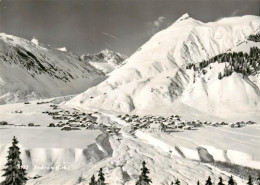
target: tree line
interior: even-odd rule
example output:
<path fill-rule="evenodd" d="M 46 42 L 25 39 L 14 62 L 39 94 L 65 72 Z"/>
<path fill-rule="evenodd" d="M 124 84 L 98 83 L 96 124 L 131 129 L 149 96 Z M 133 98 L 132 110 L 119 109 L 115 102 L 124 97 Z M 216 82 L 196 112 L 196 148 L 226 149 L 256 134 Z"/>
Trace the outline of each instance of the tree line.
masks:
<path fill-rule="evenodd" d="M 148 175 L 150 172 L 146 165 L 145 161 L 143 161 L 141 170 L 141 174 L 140 174 L 138 179 L 135 184 L 136 185 L 151 185 L 152 181 L 152 180 Z M 232 175 L 229 178 L 229 179 L 226 184 L 225 183 L 222 177 L 219 177 L 219 180 L 217 184 L 218 185 L 236 185 L 237 184 Z M 89 184 L 90 185 L 104 185 L 106 184 L 105 181 L 100 181 L 96 182 L 92 180 L 96 178 L 94 178 L 94 175 L 93 175 Z M 249 175 L 248 178 L 247 185 L 254 185 L 254 183 L 251 175 Z M 205 182 L 204 184 L 207 185 L 213 185 L 213 183 L 210 176 L 209 176 Z M 181 185 L 181 183 L 179 179 L 177 178 L 176 180 L 171 182 L 171 185 Z M 197 185 L 199 185 L 202 183 L 199 181 L 197 181 Z M 105 180 L 103 172 L 102 175 L 102 179 Z M 99 172 L 99 178 L 100 176 L 100 171 L 102 172 L 102 167 L 101 169 Z M 260 183 L 258 184 L 259 185 L 260 185 Z"/>
<path fill-rule="evenodd" d="M 239 73 L 243 74 L 243 78 L 246 76 L 253 75 L 257 74 L 260 70 L 260 49 L 256 47 L 251 47 L 249 53 L 239 52 L 237 52 L 223 53 L 211 58 L 208 60 L 203 60 L 203 61 L 196 64 L 191 63 L 186 66 L 186 69 L 192 69 L 195 71 L 202 71 L 204 74 L 204 69 L 212 63 L 218 62 L 219 63 L 225 63 L 225 66 L 223 72 L 218 73 L 218 78 L 221 79 L 228 76 L 232 75 L 233 72 Z"/>
<path fill-rule="evenodd" d="M 256 42 L 260 42 L 260 33 L 256 34 L 254 36 L 254 34 L 249 36 L 248 39 L 248 40 Z"/>
<path fill-rule="evenodd" d="M 3 169 L 4 173 L 5 174 L 1 175 L 5 177 L 4 181 L 0 183 L 2 185 L 25 185 L 28 180 L 26 171 L 22 166 L 22 161 L 20 158 L 20 153 L 21 155 L 20 149 L 17 145 L 18 141 L 15 136 L 14 138 L 13 136 L 12 144 L 9 148 L 7 159 L 6 167 Z M 138 179 L 135 184 L 138 185 L 151 185 L 152 181 L 152 180 L 149 176 L 150 171 L 146 166 L 146 162 L 144 161 L 143 160 L 142 165 L 141 172 Z M 108 184 L 105 181 L 105 176 L 103 172 L 103 168 L 100 168 L 98 172 L 98 177 L 97 181 L 94 175 L 93 175 L 90 180 L 89 185 L 104 185 Z M 232 176 L 230 176 L 229 181 L 228 179 L 227 185 L 236 185 L 236 183 Z M 204 184 L 207 185 L 213 185 L 210 175 L 205 182 Z M 171 182 L 171 185 L 181 185 L 181 181 L 177 178 L 176 180 Z M 247 185 L 253 185 L 254 183 L 252 178 L 249 174 Z M 223 181 L 222 177 L 219 177 L 219 182 L 216 184 L 221 185 L 225 185 L 224 181 Z M 196 185 L 200 185 L 200 181 L 198 181 Z M 83 181 L 82 176 L 79 182 Z M 260 180 L 259 177 L 258 180 Z"/>

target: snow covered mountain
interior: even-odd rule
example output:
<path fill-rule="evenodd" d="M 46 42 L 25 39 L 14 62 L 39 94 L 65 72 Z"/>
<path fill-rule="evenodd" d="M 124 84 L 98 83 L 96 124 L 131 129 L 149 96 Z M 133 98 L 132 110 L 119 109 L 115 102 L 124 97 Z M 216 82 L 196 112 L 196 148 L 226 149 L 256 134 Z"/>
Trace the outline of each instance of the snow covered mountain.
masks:
<path fill-rule="evenodd" d="M 230 75 L 220 80 L 217 75 L 224 70 L 229 60 L 223 63 L 216 62 L 206 66 L 203 70 L 186 69 L 188 65 L 193 64 L 197 65 L 204 60 L 210 60 L 214 57 L 220 54 L 233 51 L 248 52 L 251 46 L 255 46 L 260 48 L 260 42 L 256 43 L 247 39 L 250 35 L 260 33 L 260 18 L 256 16 L 249 16 L 225 18 L 214 22 L 204 23 L 194 19 L 185 14 L 168 28 L 156 34 L 146 43 L 135 52 L 131 57 L 126 60 L 126 64 L 120 68 L 112 72 L 107 80 L 79 95 L 66 104 L 84 109 L 96 109 L 113 112 L 128 112 L 142 114 L 167 114 L 176 113 L 180 115 L 184 115 L 188 118 L 193 118 L 205 113 L 215 117 L 240 119 L 236 116 L 247 118 L 250 116 L 259 116 L 260 106 L 260 79 L 259 72 L 255 71 L 254 75 L 249 75 L 245 76 L 240 73 L 234 72 Z"/>
<path fill-rule="evenodd" d="M 70 52 L 65 48 L 55 49 L 42 44 L 34 37 L 31 41 L 2 33 L 0 33 L 0 104 L 11 102 L 25 101 L 30 99 L 54 97 L 75 94 L 85 91 L 88 88 L 99 83 L 105 79 L 105 73 L 89 63 L 81 61 L 80 57 Z M 111 57 L 107 56 L 105 52 L 103 57 Z M 114 58 L 115 63 L 118 58 Z M 94 59 L 96 55 L 92 55 Z"/>
<path fill-rule="evenodd" d="M 106 74 L 111 72 L 115 69 L 121 67 L 119 66 L 123 65 L 123 62 L 127 57 L 116 52 L 105 49 L 100 52 L 96 54 L 85 54 L 81 56 L 81 60 L 88 63 L 94 67 L 100 70 Z"/>

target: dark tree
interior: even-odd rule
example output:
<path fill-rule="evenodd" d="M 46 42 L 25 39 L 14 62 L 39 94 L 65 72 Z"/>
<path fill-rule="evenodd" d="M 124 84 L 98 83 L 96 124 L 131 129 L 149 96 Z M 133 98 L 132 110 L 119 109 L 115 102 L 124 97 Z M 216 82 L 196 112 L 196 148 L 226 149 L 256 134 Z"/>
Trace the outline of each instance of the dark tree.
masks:
<path fill-rule="evenodd" d="M 79 184 L 80 183 L 84 181 L 84 180 L 81 176 L 79 177 L 78 178 L 77 183 Z"/>
<path fill-rule="evenodd" d="M 10 147 L 9 148 L 7 159 L 6 167 L 7 168 L 3 169 L 4 173 L 5 174 L 1 175 L 5 177 L 5 180 L 0 184 L 3 185 L 24 185 L 28 179 L 26 177 L 26 171 L 23 167 L 22 169 L 22 161 L 20 158 L 20 153 L 21 155 L 20 149 L 17 145 L 18 143 L 17 139 L 14 137 L 13 136 L 12 146 Z"/>
<path fill-rule="evenodd" d="M 251 175 L 249 175 L 247 184 L 249 185 L 253 185 L 253 181 Z"/>
<path fill-rule="evenodd" d="M 218 185 L 224 185 L 222 177 L 219 177 L 219 180 Z"/>
<path fill-rule="evenodd" d="M 178 178 L 177 178 L 175 182 L 175 185 L 180 185 L 180 182 Z"/>
<path fill-rule="evenodd" d="M 249 36 L 248 39 L 249 40 L 256 42 L 260 42 L 260 34 L 258 33 L 259 34 L 251 35 Z"/>
<path fill-rule="evenodd" d="M 220 80 L 222 79 L 222 75 L 221 72 L 219 72 L 218 77 L 219 81 Z"/>
<path fill-rule="evenodd" d="M 95 178 L 94 174 L 91 178 L 91 183 L 90 181 L 89 185 L 97 185 L 97 183 L 95 179 Z"/>
<path fill-rule="evenodd" d="M 136 185 L 150 185 L 148 184 L 152 183 L 152 181 L 148 176 L 149 172 L 150 174 L 148 167 L 147 169 L 145 161 L 143 161 L 141 171 L 141 176 L 140 174 L 139 179 L 136 183 Z"/>
<path fill-rule="evenodd" d="M 212 185 L 211 178 L 210 176 L 209 176 L 205 184 L 206 185 Z"/>
<path fill-rule="evenodd" d="M 228 185 L 235 185 L 235 182 L 232 175 L 231 175 L 230 179 L 229 177 Z"/>
<path fill-rule="evenodd" d="M 101 167 L 98 173 L 99 178 L 97 182 L 101 185 L 103 185 L 105 183 L 105 179 L 104 175 L 103 170 Z"/>
<path fill-rule="evenodd" d="M 260 176 L 258 176 L 257 181 L 258 185 L 260 185 Z"/>

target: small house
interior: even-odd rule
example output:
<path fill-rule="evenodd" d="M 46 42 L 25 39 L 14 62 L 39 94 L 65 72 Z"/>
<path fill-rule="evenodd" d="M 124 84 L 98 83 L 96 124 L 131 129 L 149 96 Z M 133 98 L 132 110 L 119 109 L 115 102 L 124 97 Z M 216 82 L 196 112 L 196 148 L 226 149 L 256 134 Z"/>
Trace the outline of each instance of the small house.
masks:
<path fill-rule="evenodd" d="M 34 127 L 35 126 L 34 123 L 29 123 L 28 126 L 30 127 Z"/>
<path fill-rule="evenodd" d="M 67 131 L 71 131 L 72 130 L 71 127 L 67 126 L 64 127 L 60 130 L 64 131 L 62 130 Z"/>

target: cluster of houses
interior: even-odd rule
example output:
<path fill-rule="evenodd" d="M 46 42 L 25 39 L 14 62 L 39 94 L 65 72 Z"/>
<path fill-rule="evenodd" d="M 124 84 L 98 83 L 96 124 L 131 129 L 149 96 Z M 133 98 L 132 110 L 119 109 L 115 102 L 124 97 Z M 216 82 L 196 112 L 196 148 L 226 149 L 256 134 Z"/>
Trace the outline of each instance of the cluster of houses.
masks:
<path fill-rule="evenodd" d="M 54 111 L 46 111 L 41 113 L 46 114 L 53 117 L 52 118 L 52 119 L 58 121 L 58 123 L 51 123 L 50 122 L 49 127 L 62 127 L 61 131 L 62 130 L 67 130 L 65 131 L 74 130 L 79 130 L 81 126 L 81 128 L 94 129 L 97 124 L 96 121 L 96 117 L 91 116 L 91 114 L 88 114 L 77 111 L 78 110 L 71 111 L 60 109 L 59 109 L 57 105 L 50 105 L 50 107 L 52 107 Z"/>
<path fill-rule="evenodd" d="M 101 124 L 96 123 L 97 118 L 92 115 L 91 113 L 87 114 L 88 113 L 81 112 L 75 109 L 71 111 L 61 109 L 56 105 L 51 104 L 50 107 L 52 107 L 53 111 L 46 111 L 41 113 L 46 114 L 53 117 L 51 118 L 57 122 L 55 123 L 51 123 L 50 122 L 49 127 L 61 127 L 61 130 L 66 131 L 76 130 L 80 130 L 84 128 L 87 129 L 101 129 L 106 132 L 110 134 L 116 134 L 121 130 L 115 124 L 107 123 L 105 122 Z"/>
<path fill-rule="evenodd" d="M 230 127 L 233 128 L 239 128 L 247 126 L 245 125 L 250 125 L 255 124 L 255 122 L 249 121 L 246 122 L 242 121 L 240 122 L 238 122 L 230 124 Z"/>
<path fill-rule="evenodd" d="M 202 123 L 198 121 L 194 121 L 190 122 L 191 121 L 185 121 L 181 120 L 180 116 L 176 115 L 172 115 L 168 117 L 156 116 L 146 116 L 140 117 L 137 115 L 129 115 L 127 114 L 123 116 L 119 115 L 118 117 L 127 122 L 131 125 L 131 129 L 133 133 L 136 129 L 146 129 L 152 132 L 158 131 L 169 132 L 173 132 L 177 130 L 175 129 L 182 129 L 191 130 L 196 127 L 201 127 L 203 123 Z"/>
<path fill-rule="evenodd" d="M 173 132 L 177 130 L 178 129 L 190 130 L 194 130 L 198 127 L 207 126 L 211 126 L 216 127 L 228 125 L 233 128 L 239 128 L 246 125 L 250 124 L 254 124 L 254 122 L 250 121 L 246 122 L 228 123 L 224 122 L 220 122 L 198 121 L 200 120 L 190 121 L 182 120 L 180 116 L 176 115 L 172 115 L 167 117 L 159 116 L 145 116 L 141 117 L 137 115 L 131 115 L 125 114 L 127 115 L 119 115 L 117 116 L 126 122 L 131 126 L 131 131 L 133 132 L 138 129 L 146 129 L 152 132 L 158 131 L 169 132 Z"/>
<path fill-rule="evenodd" d="M 39 127 L 41 126 L 33 123 L 30 123 L 26 126 L 31 127 Z"/>
<path fill-rule="evenodd" d="M 8 125 L 8 122 L 6 121 L 2 121 L 1 120 L 0 125 Z"/>
<path fill-rule="evenodd" d="M 7 126 L 7 125 L 11 126 L 9 125 L 14 126 L 21 126 L 26 127 L 24 126 L 33 127 L 38 127 L 41 126 L 33 123 L 29 123 L 28 125 L 23 124 L 15 125 L 17 124 L 13 125 L 15 124 L 10 124 L 6 121 L 2 121 L 1 120 L 0 125 Z"/>
<path fill-rule="evenodd" d="M 44 101 L 40 102 L 35 103 L 38 105 L 43 104 L 47 104 L 51 102 L 48 101 Z M 31 104 L 29 102 L 25 102 L 24 104 Z"/>
<path fill-rule="evenodd" d="M 120 125 L 119 125 L 115 122 L 103 122 L 103 123 L 99 125 L 99 129 L 100 129 L 111 135 L 115 135 L 114 134 L 116 135 L 120 133 L 119 132 L 121 129 Z"/>
<path fill-rule="evenodd" d="M 218 122 L 201 121 L 197 120 L 193 121 L 188 121 L 184 120 L 178 115 L 172 115 L 167 117 L 159 116 L 143 116 L 124 114 L 126 115 L 118 115 L 117 117 L 126 122 L 129 123 L 130 133 L 134 133 L 137 129 L 145 129 L 151 132 L 155 132 L 160 131 L 169 133 L 178 131 L 179 129 L 190 130 L 196 130 L 197 127 L 207 126 L 211 126 L 216 127 L 228 125 L 232 128 L 239 128 L 243 127 L 247 125 L 255 124 L 255 122 L 249 121 L 245 122 L 243 121 L 234 123 Z M 48 127 L 59 127 L 65 131 L 87 129 L 101 129 L 109 134 L 118 134 L 121 128 L 119 124 L 115 122 L 104 122 L 100 124 L 96 123 L 97 118 L 90 113 L 89 114 L 73 109 L 71 111 L 62 109 L 57 105 L 53 104 L 49 104 L 53 111 L 45 111 L 41 113 L 51 116 L 55 123 L 49 123 Z M 27 126 L 30 127 L 35 127 L 40 126 L 30 122 Z M 1 121 L 0 125 L 8 125 L 7 121 Z M 36 104 L 45 104 L 50 102 L 39 102 Z M 17 109 L 14 113 L 21 113 L 23 112 Z M 18 125 L 21 126 L 25 126 L 27 125 Z"/>

